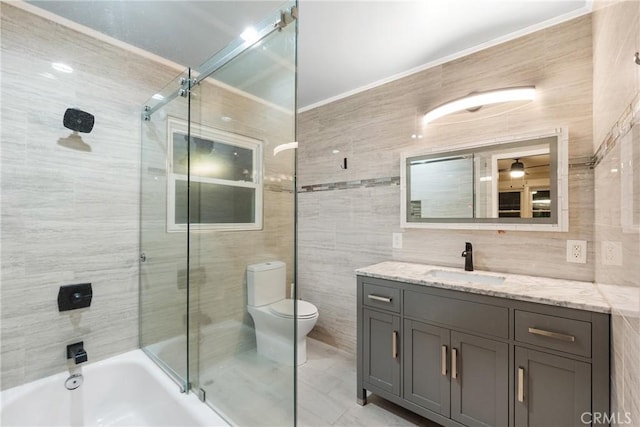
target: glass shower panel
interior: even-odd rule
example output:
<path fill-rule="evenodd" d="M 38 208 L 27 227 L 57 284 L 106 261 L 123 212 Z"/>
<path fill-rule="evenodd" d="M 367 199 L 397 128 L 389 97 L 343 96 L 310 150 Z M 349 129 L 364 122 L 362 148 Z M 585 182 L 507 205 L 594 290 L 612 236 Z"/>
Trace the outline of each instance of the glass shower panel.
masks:
<path fill-rule="evenodd" d="M 188 236 L 186 232 L 171 232 L 167 214 L 171 209 L 186 210 L 186 188 L 178 187 L 176 191 L 168 191 L 176 179 L 173 173 L 175 164 L 168 155 L 171 151 L 171 142 L 178 138 L 185 140 L 189 127 L 178 129 L 172 123 L 187 123 L 189 111 L 189 97 L 175 96 L 183 81 L 190 76 L 186 70 L 145 103 L 148 112 L 143 112 L 142 129 L 140 215 L 140 245 L 141 249 L 140 276 L 140 347 L 186 390 L 188 382 L 187 351 L 188 245 Z"/>
<path fill-rule="evenodd" d="M 282 357 L 275 359 L 257 351 L 255 321 L 248 311 L 247 266 L 281 260 L 286 268 L 281 291 L 282 298 L 289 297 L 295 273 L 295 194 L 294 190 L 295 150 L 274 150 L 280 146 L 295 141 L 296 25 L 293 21 L 280 31 L 274 31 L 200 81 L 192 91 L 191 116 L 192 123 L 191 146 L 192 158 L 190 182 L 190 311 L 193 329 L 198 328 L 198 376 L 190 375 L 193 388 L 204 390 L 207 403 L 233 425 L 274 426 L 294 425 L 295 391 L 295 368 L 294 363 L 295 321 L 281 317 L 276 339 L 283 350 Z M 278 18 L 271 17 L 268 24 L 271 29 Z M 218 58 L 213 57 L 201 70 Z M 282 7 L 290 10 L 294 2 Z"/>

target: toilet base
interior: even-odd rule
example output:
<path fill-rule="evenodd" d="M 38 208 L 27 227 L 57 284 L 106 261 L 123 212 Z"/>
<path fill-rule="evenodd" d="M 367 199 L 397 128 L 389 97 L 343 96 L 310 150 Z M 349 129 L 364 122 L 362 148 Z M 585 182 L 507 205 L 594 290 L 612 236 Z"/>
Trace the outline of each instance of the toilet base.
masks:
<path fill-rule="evenodd" d="M 294 366 L 293 341 L 280 336 L 275 336 L 262 333 L 256 330 L 256 334 L 257 350 L 258 354 L 280 364 L 287 366 Z M 306 342 L 306 335 L 302 339 L 297 341 L 297 365 L 302 365 L 307 361 Z"/>

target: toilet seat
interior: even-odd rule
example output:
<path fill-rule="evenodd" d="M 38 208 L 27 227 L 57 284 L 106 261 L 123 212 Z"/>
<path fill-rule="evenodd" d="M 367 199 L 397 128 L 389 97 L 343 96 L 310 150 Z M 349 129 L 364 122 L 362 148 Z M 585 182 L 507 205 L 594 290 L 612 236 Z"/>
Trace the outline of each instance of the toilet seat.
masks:
<path fill-rule="evenodd" d="M 274 303 L 269 306 L 269 311 L 280 317 L 294 319 L 294 303 L 296 300 L 290 299 L 284 299 L 275 303 Z M 301 300 L 297 300 L 298 304 L 297 311 L 297 319 L 308 319 L 317 316 L 318 312 L 316 306 L 308 302 Z"/>

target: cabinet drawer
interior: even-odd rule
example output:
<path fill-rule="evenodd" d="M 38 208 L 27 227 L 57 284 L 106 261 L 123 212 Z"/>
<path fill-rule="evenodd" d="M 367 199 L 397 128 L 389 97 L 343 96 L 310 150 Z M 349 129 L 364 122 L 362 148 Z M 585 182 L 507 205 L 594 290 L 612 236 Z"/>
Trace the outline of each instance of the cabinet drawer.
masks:
<path fill-rule="evenodd" d="M 404 304 L 405 316 L 446 325 L 451 328 L 459 328 L 506 339 L 508 338 L 509 316 L 509 308 L 427 294 L 405 291 L 404 298 Z"/>
<path fill-rule="evenodd" d="M 591 323 L 587 322 L 517 310 L 515 312 L 515 340 L 518 341 L 586 357 L 591 357 Z"/>
<path fill-rule="evenodd" d="M 366 283 L 363 283 L 363 305 L 378 308 L 397 313 L 400 313 L 400 289 Z"/>

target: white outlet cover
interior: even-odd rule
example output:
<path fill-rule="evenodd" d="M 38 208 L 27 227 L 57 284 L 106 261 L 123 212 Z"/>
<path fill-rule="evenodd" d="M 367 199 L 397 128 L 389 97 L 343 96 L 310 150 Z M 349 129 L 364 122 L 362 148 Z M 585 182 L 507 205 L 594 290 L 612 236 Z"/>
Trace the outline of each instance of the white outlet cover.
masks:
<path fill-rule="evenodd" d="M 402 233 L 392 233 L 392 248 L 397 249 L 402 249 L 403 245 L 403 238 Z"/>
<path fill-rule="evenodd" d="M 567 255 L 566 253 L 567 262 L 578 263 L 586 263 L 587 259 L 587 241 L 583 240 L 567 240 Z"/>
<path fill-rule="evenodd" d="M 622 266 L 622 243 L 618 241 L 602 241 L 601 246 L 601 261 L 603 265 L 618 266 Z"/>

